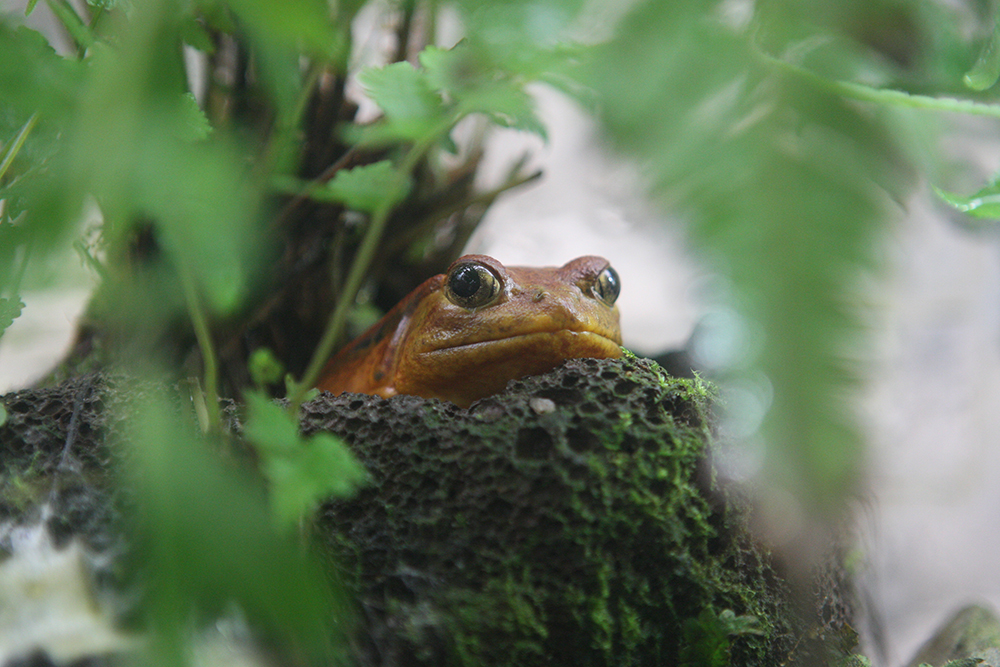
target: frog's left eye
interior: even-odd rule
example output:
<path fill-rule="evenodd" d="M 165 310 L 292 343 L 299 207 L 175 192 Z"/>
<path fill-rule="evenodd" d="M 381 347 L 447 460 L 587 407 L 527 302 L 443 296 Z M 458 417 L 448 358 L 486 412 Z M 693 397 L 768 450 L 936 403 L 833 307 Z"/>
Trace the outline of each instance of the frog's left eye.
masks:
<path fill-rule="evenodd" d="M 620 293 L 620 279 L 617 273 L 612 267 L 608 266 L 599 273 L 593 285 L 592 290 L 597 298 L 610 306 L 614 304 Z"/>
<path fill-rule="evenodd" d="M 448 299 L 457 305 L 470 309 L 481 308 L 490 304 L 498 297 L 501 285 L 500 280 L 490 269 L 478 262 L 466 262 L 453 267 L 446 277 L 445 284 L 445 293 Z"/>

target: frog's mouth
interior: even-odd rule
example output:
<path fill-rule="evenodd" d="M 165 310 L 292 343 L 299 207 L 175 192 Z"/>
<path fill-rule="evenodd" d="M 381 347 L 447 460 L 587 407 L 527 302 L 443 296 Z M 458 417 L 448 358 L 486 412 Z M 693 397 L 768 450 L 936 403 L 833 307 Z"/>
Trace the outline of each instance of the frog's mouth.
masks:
<path fill-rule="evenodd" d="M 561 329 L 548 331 L 538 331 L 438 347 L 427 352 L 433 355 L 458 355 L 481 354 L 494 359 L 497 355 L 526 354 L 535 358 L 550 358 L 555 361 L 572 358 L 617 358 L 621 356 L 621 345 L 620 341 L 598 332 L 588 330 L 582 331 Z"/>

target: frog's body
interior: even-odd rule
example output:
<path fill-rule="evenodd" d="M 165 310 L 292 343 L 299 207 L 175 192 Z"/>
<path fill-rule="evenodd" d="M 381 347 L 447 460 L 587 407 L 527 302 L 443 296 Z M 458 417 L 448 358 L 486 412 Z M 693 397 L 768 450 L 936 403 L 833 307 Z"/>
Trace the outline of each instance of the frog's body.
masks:
<path fill-rule="evenodd" d="M 605 259 L 591 256 L 578 258 L 559 268 L 506 267 L 488 256 L 468 255 L 453 263 L 446 274 L 433 276 L 408 295 L 369 330 L 328 361 L 317 387 L 332 392 L 354 392 L 389 396 L 404 394 L 444 399 L 465 407 L 478 399 L 501 391 L 510 380 L 545 372 L 572 357 L 614 358 L 621 357 L 619 315 L 614 303 L 618 293 L 618 276 Z"/>

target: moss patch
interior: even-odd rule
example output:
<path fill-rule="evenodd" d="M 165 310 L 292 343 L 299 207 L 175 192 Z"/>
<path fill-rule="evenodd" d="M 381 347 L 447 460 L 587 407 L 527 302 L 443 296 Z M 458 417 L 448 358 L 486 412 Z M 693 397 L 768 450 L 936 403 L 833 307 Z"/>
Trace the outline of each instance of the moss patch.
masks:
<path fill-rule="evenodd" d="M 721 634 L 719 650 L 738 665 L 778 664 L 791 654 L 799 622 L 791 617 L 788 592 L 764 555 L 753 548 L 745 530 L 743 512 L 723 501 L 706 460 L 710 444 L 708 388 L 698 380 L 672 379 L 651 361 L 629 358 L 618 360 L 573 360 L 549 374 L 512 383 L 504 394 L 481 401 L 465 411 L 443 402 L 404 397 L 389 399 L 352 395 L 324 396 L 305 407 L 307 428 L 332 430 L 346 438 L 375 481 L 355 499 L 328 504 L 321 515 L 319 531 L 351 574 L 367 623 L 360 661 L 365 664 L 503 665 L 676 665 L 689 655 L 703 625 L 710 636 L 735 616 L 756 618 Z"/>

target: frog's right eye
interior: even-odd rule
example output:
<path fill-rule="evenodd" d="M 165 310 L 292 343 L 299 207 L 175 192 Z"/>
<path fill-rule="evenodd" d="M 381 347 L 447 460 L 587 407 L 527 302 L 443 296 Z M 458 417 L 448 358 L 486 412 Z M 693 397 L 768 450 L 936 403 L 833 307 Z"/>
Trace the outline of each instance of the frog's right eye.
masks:
<path fill-rule="evenodd" d="M 445 282 L 445 294 L 450 301 L 462 307 L 472 310 L 476 310 L 492 304 L 499 296 L 501 285 L 500 280 L 490 268 L 477 261 L 469 261 L 454 265 L 446 277 Z"/>

